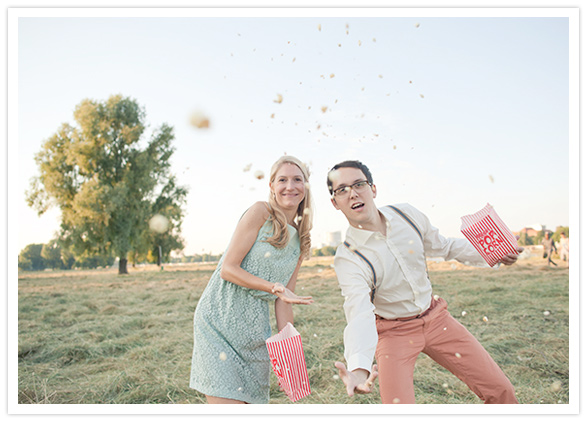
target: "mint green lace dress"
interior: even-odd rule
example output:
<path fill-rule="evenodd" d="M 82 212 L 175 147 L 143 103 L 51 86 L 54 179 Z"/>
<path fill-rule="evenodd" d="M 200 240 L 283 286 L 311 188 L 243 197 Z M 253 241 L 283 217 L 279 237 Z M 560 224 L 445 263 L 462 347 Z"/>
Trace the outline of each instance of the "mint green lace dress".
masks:
<path fill-rule="evenodd" d="M 194 346 L 190 382 L 190 387 L 211 396 L 240 400 L 249 403 L 265 404 L 269 402 L 269 379 L 271 368 L 265 340 L 271 336 L 269 304 L 275 302 L 276 296 L 262 291 L 245 288 L 224 280 L 220 276 L 224 256 L 223 255 L 197 305 L 194 316 Z M 272 235 L 272 224 L 269 220 L 260 228 L 256 241 L 241 263 L 242 268 L 255 275 L 270 282 L 278 282 L 287 285 L 297 264 L 300 253 L 299 237 L 296 229 L 288 225 L 290 240 L 288 245 L 282 249 L 278 249 L 263 241 Z"/>

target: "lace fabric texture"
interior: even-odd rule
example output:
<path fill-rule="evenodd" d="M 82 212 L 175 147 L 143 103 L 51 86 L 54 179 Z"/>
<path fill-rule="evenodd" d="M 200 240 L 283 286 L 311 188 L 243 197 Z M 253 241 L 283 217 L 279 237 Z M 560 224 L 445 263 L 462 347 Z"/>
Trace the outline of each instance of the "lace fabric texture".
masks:
<path fill-rule="evenodd" d="M 197 305 L 194 316 L 194 344 L 190 382 L 190 387 L 207 395 L 234 399 L 252 403 L 265 404 L 269 402 L 269 382 L 271 367 L 265 340 L 271 336 L 269 303 L 275 301 L 276 296 L 262 291 L 245 288 L 224 280 L 220 276 L 223 261 L 222 257 Z M 241 267 L 254 275 L 271 282 L 279 282 L 286 286 L 296 267 L 300 253 L 300 245 L 297 231 L 292 226 L 288 226 L 290 237 L 288 245 L 282 249 L 278 249 L 264 241 L 272 235 L 272 225 L 269 220 L 260 228 L 256 241 L 241 263 Z"/>

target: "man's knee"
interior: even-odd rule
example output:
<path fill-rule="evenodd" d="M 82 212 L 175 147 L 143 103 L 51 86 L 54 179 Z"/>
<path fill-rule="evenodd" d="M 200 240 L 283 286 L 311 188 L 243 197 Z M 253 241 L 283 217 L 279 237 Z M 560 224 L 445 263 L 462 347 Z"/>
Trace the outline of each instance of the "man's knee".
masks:
<path fill-rule="evenodd" d="M 483 397 L 485 404 L 517 404 L 519 403 L 516 397 L 515 390 L 512 384 L 507 379 L 495 385 L 485 393 Z"/>

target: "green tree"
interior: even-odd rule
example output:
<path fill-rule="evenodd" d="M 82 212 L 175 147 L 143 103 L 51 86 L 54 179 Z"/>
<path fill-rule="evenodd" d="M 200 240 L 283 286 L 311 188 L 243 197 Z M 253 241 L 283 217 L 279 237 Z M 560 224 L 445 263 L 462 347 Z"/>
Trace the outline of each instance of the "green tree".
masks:
<path fill-rule="evenodd" d="M 45 269 L 45 261 L 41 255 L 41 252 L 43 248 L 43 244 L 29 244 L 23 249 L 19 255 L 18 260 L 18 264 L 20 269 L 27 270 L 31 270 L 36 271 Z"/>
<path fill-rule="evenodd" d="M 41 252 L 41 255 L 45 261 L 45 266 L 54 269 L 60 269 L 64 267 L 63 263 L 61 259 L 61 248 L 58 244 L 56 240 L 53 240 L 48 243 L 43 245 Z"/>
<path fill-rule="evenodd" d="M 567 226 L 561 226 L 557 227 L 555 232 L 552 237 L 555 243 L 558 242 L 559 242 L 561 233 L 563 233 L 563 231 L 568 239 L 569 237 L 569 227 Z"/>
<path fill-rule="evenodd" d="M 312 252 L 312 256 L 316 257 L 320 257 L 323 256 L 323 255 L 321 247 L 320 249 L 314 249 Z"/>
<path fill-rule="evenodd" d="M 41 174 L 32 180 L 31 187 L 27 193 L 28 204 L 33 207 L 41 214 L 54 204 L 61 209 L 61 224 L 60 239 L 65 246 L 84 261 L 92 262 L 92 255 L 108 262 L 114 256 L 119 257 L 119 274 L 128 273 L 127 262 L 128 256 L 143 249 L 149 220 L 155 205 L 162 194 L 172 198 L 185 198 L 185 189 L 177 187 L 170 171 L 170 159 L 174 150 L 171 144 L 174 136 L 172 127 L 164 124 L 154 132 L 149 140 L 145 139 L 145 113 L 135 100 L 116 95 L 103 102 L 85 99 L 75 108 L 74 115 L 76 126 L 65 124 L 52 136 L 44 142 L 42 149 L 35 158 Z M 181 200 L 173 204 L 180 206 Z"/>
<path fill-rule="evenodd" d="M 520 238 L 518 240 L 518 244 L 522 246 L 531 245 L 533 244 L 532 237 L 528 236 L 529 235 L 525 232 L 523 232 L 520 234 Z"/>
<path fill-rule="evenodd" d="M 536 245 L 541 245 L 543 240 L 545 236 L 545 231 L 541 230 L 543 231 L 539 231 L 536 236 L 532 237 L 535 246 Z"/>

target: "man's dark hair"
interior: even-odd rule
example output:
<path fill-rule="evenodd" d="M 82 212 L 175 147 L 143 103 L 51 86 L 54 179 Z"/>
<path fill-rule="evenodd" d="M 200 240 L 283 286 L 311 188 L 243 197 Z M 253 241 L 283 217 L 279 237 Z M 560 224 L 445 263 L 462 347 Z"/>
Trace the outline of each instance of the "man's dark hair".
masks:
<path fill-rule="evenodd" d="M 357 160 L 348 160 L 337 164 L 328 172 L 327 179 L 327 184 L 329 192 L 332 194 L 333 183 L 330 178 L 331 172 L 336 170 L 340 168 L 355 168 L 361 170 L 365 176 L 369 184 L 373 185 L 373 179 L 370 171 L 366 165 L 361 162 Z"/>

